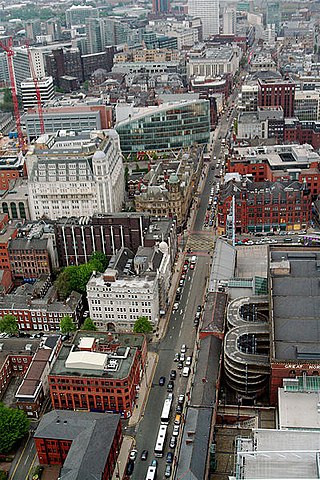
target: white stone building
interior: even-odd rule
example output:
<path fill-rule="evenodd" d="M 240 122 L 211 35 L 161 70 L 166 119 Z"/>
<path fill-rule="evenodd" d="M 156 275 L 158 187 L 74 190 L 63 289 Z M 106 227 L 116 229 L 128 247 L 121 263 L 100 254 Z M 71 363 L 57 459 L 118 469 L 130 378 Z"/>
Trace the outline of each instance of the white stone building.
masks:
<path fill-rule="evenodd" d="M 61 131 L 54 135 L 45 134 L 37 140 L 34 150 L 27 155 L 27 163 L 29 183 L 29 204 L 31 219 L 37 219 L 44 217 L 54 219 L 62 217 L 83 216 L 91 216 L 98 213 L 114 213 L 121 210 L 124 197 L 124 177 L 122 157 L 118 134 L 113 130 L 104 130 L 89 132 L 71 132 Z"/>
<path fill-rule="evenodd" d="M 238 69 L 242 55 L 241 49 L 237 45 L 228 46 L 230 45 L 222 46 L 204 49 L 195 50 L 190 52 L 187 65 L 188 78 L 196 76 L 204 76 L 214 78 L 228 73 L 234 75 Z"/>

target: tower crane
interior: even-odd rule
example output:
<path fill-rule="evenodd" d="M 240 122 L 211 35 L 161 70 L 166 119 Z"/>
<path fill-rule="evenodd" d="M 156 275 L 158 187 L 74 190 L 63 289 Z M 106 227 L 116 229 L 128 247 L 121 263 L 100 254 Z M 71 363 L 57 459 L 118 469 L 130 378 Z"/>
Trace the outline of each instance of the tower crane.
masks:
<path fill-rule="evenodd" d="M 13 48 L 13 41 L 11 36 L 6 44 L 0 41 L 0 47 L 6 52 L 8 61 L 8 65 L 9 75 L 11 87 L 12 98 L 14 109 L 14 114 L 19 143 L 19 147 L 24 151 L 26 149 L 26 145 L 24 139 L 21 126 L 21 122 L 19 108 L 18 100 L 16 90 L 16 85 L 14 72 L 13 65 L 13 59 L 14 53 Z"/>

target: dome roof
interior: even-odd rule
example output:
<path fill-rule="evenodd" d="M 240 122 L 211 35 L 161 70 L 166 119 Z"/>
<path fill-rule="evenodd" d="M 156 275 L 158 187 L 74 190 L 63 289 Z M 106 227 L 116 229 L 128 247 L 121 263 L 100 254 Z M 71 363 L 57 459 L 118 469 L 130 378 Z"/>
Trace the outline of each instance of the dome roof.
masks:
<path fill-rule="evenodd" d="M 165 241 L 161 241 L 159 244 L 159 249 L 163 254 L 167 253 L 169 249 L 168 245 Z"/>
<path fill-rule="evenodd" d="M 104 160 L 106 156 L 104 152 L 100 150 L 97 150 L 94 154 L 92 158 L 92 160 L 96 161 L 100 161 Z"/>

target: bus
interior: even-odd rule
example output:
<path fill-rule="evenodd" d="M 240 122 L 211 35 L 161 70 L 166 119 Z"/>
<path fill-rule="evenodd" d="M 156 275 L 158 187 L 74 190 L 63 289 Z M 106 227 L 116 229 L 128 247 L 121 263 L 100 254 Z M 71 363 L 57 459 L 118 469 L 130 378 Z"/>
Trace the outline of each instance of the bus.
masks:
<path fill-rule="evenodd" d="M 145 479 L 146 480 L 154 480 L 156 479 L 156 475 L 157 467 L 151 466 L 149 466 L 148 469 Z"/>
<path fill-rule="evenodd" d="M 167 398 L 164 403 L 162 412 L 161 417 L 161 424 L 166 425 L 168 425 L 170 420 L 171 411 L 172 403 L 172 398 Z"/>
<path fill-rule="evenodd" d="M 163 457 L 165 444 L 167 432 L 168 425 L 160 425 L 160 426 L 156 442 L 155 446 L 154 451 L 156 457 Z"/>

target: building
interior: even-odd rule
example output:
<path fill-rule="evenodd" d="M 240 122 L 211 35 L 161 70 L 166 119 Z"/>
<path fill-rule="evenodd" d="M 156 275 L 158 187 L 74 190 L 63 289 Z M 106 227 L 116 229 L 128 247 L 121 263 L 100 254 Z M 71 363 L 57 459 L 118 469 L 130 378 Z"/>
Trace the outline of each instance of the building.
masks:
<path fill-rule="evenodd" d="M 232 8 L 227 8 L 223 14 L 223 32 L 221 32 L 225 35 L 234 35 L 236 32 L 236 10 Z"/>
<path fill-rule="evenodd" d="M 50 53 L 45 53 L 45 66 L 48 76 L 52 76 L 54 80 L 55 85 L 59 87 L 61 82 L 61 77 L 70 75 L 76 77 L 81 84 L 83 81 L 83 69 L 81 59 L 81 54 L 79 48 L 56 48 Z"/>
<path fill-rule="evenodd" d="M 108 267 L 104 273 L 94 273 L 87 284 L 87 296 L 90 316 L 100 331 L 132 331 L 137 319 L 142 316 L 146 317 L 152 325 L 155 330 L 159 320 L 160 309 L 159 292 L 159 277 L 157 267 L 162 260 L 162 256 L 167 254 L 160 243 L 160 252 L 155 259 L 153 254 L 148 262 L 148 256 L 144 259 L 136 259 L 133 253 L 127 249 L 121 249 L 111 260 Z"/>
<path fill-rule="evenodd" d="M 156 15 L 158 14 L 169 13 L 170 11 L 170 0 L 153 0 L 152 3 L 152 13 Z"/>
<path fill-rule="evenodd" d="M 70 218 L 64 218 L 60 219 L 55 222 L 55 235 L 59 261 L 61 266 L 86 263 L 94 251 L 101 251 L 110 256 L 116 254 L 116 252 L 125 247 L 136 253 L 140 246 L 152 247 L 162 239 L 168 244 L 172 262 L 175 257 L 177 241 L 176 234 L 176 224 L 175 220 L 166 218 L 166 219 L 153 218 L 146 214 L 130 213 L 121 213 L 113 215 L 96 215 L 92 217 Z"/>
<path fill-rule="evenodd" d="M 167 49 L 132 49 L 132 50 L 120 52 L 115 54 L 114 59 L 114 64 L 120 63 L 135 62 L 153 62 L 151 63 L 166 62 L 177 61 L 180 57 L 180 52 L 174 51 Z"/>
<path fill-rule="evenodd" d="M 61 22 L 59 18 L 54 18 L 47 20 L 45 23 L 46 34 L 50 36 L 53 42 L 55 41 L 59 41 L 62 37 L 61 24 Z"/>
<path fill-rule="evenodd" d="M 45 68 L 44 55 L 43 51 L 39 48 L 29 47 L 28 49 L 25 47 L 15 47 L 14 50 L 13 63 L 15 79 L 18 94 L 21 95 L 21 82 L 22 82 L 29 78 L 32 78 L 32 74 L 29 62 L 29 58 L 28 51 L 29 50 L 35 72 L 36 78 L 41 79 L 46 76 Z"/>
<path fill-rule="evenodd" d="M 24 109 L 26 112 L 30 108 L 37 106 L 38 102 L 36 91 L 36 87 L 34 82 L 32 78 L 29 78 L 22 81 L 20 85 L 22 98 Z M 53 77 L 45 77 L 40 79 L 39 79 L 37 83 L 39 90 L 42 105 L 54 98 L 54 94 Z"/>
<path fill-rule="evenodd" d="M 47 105 L 43 109 L 43 118 L 45 126 L 45 132 L 48 134 L 53 134 L 60 130 L 74 131 L 91 130 L 104 130 L 112 128 L 112 110 L 110 106 L 103 105 L 98 102 L 82 102 L 62 100 L 61 102 L 57 101 Z M 41 135 L 39 117 L 37 109 L 33 108 L 28 110 L 24 115 L 22 120 L 25 124 L 29 141 L 37 138 Z"/>
<path fill-rule="evenodd" d="M 320 91 L 296 91 L 294 101 L 294 116 L 298 118 L 300 122 L 301 121 L 320 121 Z"/>
<path fill-rule="evenodd" d="M 28 200 L 28 180 L 25 178 L 18 178 L 15 180 L 11 180 L 7 189 L 1 192 L 0 207 L 0 211 L 8 214 L 10 219 L 30 219 L 29 205 Z"/>
<path fill-rule="evenodd" d="M 36 19 L 34 20 L 30 20 L 25 23 L 26 37 L 29 41 L 33 42 L 37 42 L 36 41 L 37 36 L 41 35 L 41 23 L 40 19 Z"/>
<path fill-rule="evenodd" d="M 98 18 L 98 9 L 93 7 L 90 5 L 73 5 L 65 11 L 66 16 L 66 23 L 68 27 L 83 25 L 85 25 L 87 20 L 90 18 Z"/>
<path fill-rule="evenodd" d="M 298 230 L 306 228 L 311 218 L 311 197 L 310 193 L 302 184 L 297 181 L 279 180 L 275 182 L 266 181 L 260 182 L 254 182 L 247 177 L 237 182 L 228 182 L 221 188 L 218 206 L 218 230 L 219 234 L 225 234 L 233 197 L 235 198 L 235 225 L 236 231 L 238 233 L 280 230 Z"/>
<path fill-rule="evenodd" d="M 210 106 L 208 100 L 192 100 L 188 101 L 165 103 L 156 107 L 138 108 L 128 105 L 122 117 L 127 119 L 118 121 L 115 127 L 119 135 L 122 152 L 126 154 L 144 151 L 153 151 L 178 149 L 188 147 L 195 143 L 203 144 L 209 142 L 210 126 Z"/>
<path fill-rule="evenodd" d="M 203 38 L 206 39 L 213 35 L 219 34 L 219 0 L 188 0 L 188 14 L 192 17 L 198 17 L 201 19 L 203 32 Z"/>
<path fill-rule="evenodd" d="M 100 28 L 100 22 L 98 18 L 88 18 L 86 21 L 85 28 L 87 47 L 87 54 L 91 54 L 103 51 L 103 47 Z"/>
<path fill-rule="evenodd" d="M 214 78 L 229 74 L 234 76 L 238 69 L 242 55 L 242 50 L 237 46 L 221 45 L 210 48 L 204 48 L 204 45 L 200 48 L 195 48 L 189 52 L 189 57 L 187 63 L 187 70 L 188 78 L 190 79 L 195 76 L 204 76 Z"/>
<path fill-rule="evenodd" d="M 0 399 L 2 399 L 13 377 L 18 377 L 23 378 L 41 341 L 37 339 L 26 339 L 14 337 L 12 338 L 1 338 L 0 360 Z"/>
<path fill-rule="evenodd" d="M 40 333 L 48 331 L 58 331 L 60 328 L 60 321 L 64 316 L 69 315 L 78 327 L 82 308 L 82 300 L 81 295 L 73 291 L 66 301 L 61 301 L 57 300 L 57 291 L 55 287 L 51 285 L 50 278 L 46 277 L 40 277 L 33 285 L 25 284 L 20 286 L 12 293 L 0 297 L 0 318 L 9 313 L 17 318 L 19 331 L 38 330 Z"/>
<path fill-rule="evenodd" d="M 51 219 L 55 219 L 66 216 L 90 216 L 97 213 L 112 213 L 121 210 L 124 196 L 124 183 L 123 166 L 118 134 L 113 130 L 101 130 L 90 132 L 85 131 L 79 132 L 60 131 L 54 135 L 45 134 L 37 140 L 33 153 L 28 156 L 29 199 L 31 218 L 38 219 L 44 216 Z M 59 157 L 63 153 L 63 158 Z"/>
<path fill-rule="evenodd" d="M 84 80 L 88 80 L 95 71 L 99 69 L 103 69 L 109 72 L 112 68 L 113 63 L 114 47 L 113 46 L 106 48 L 106 50 L 101 52 L 86 54 L 81 55 L 81 60 L 83 68 L 83 76 Z"/>
<path fill-rule="evenodd" d="M 9 224 L 9 217 L 7 213 L 0 213 L 0 269 L 4 271 L 11 271 L 11 267 L 9 253 L 9 247 L 10 241 L 16 238 L 18 233 L 18 227 L 16 221 Z"/>
<path fill-rule="evenodd" d="M 29 418 L 38 418 L 42 406 L 49 392 L 48 375 L 61 345 L 61 337 L 57 335 L 51 335 L 46 337 L 45 337 L 41 344 L 41 348 L 39 348 L 33 357 L 26 373 L 15 395 L 16 405 L 20 410 L 24 410 Z"/>
<path fill-rule="evenodd" d="M 10 241 L 8 250 L 9 252 L 10 268 L 13 278 L 16 282 L 33 282 L 43 274 L 50 275 L 52 270 L 49 252 L 50 247 L 49 245 L 49 239 L 27 238 L 15 238 Z"/>
<path fill-rule="evenodd" d="M 276 142 L 279 143 L 283 141 L 284 135 L 284 120 L 282 107 L 258 107 L 257 111 L 255 112 L 244 111 L 239 113 L 238 118 L 236 135 L 237 139 L 244 139 L 248 140 L 253 139 L 260 139 L 275 138 Z"/>
<path fill-rule="evenodd" d="M 241 86 L 241 92 L 239 95 L 239 110 L 242 111 L 255 111 L 257 110 L 258 102 L 258 85 L 254 84 L 253 85 L 247 84 Z"/>
<path fill-rule="evenodd" d="M 296 118 L 291 119 L 286 119 L 284 127 L 284 141 L 289 144 L 293 144 L 298 143 L 302 145 L 307 144 L 311 145 L 317 151 L 320 147 L 320 121 L 300 121 Z"/>
<path fill-rule="evenodd" d="M 275 107 L 279 106 L 283 107 L 284 117 L 292 117 L 294 113 L 295 83 L 290 79 L 286 79 L 268 78 L 263 79 L 259 78 L 258 81 L 258 106 L 266 107 L 271 106 Z"/>
<path fill-rule="evenodd" d="M 78 331 L 73 340 L 73 344 L 64 344 L 60 350 L 58 357 L 48 377 L 52 404 L 54 409 L 95 411 L 119 413 L 126 419 L 130 416 L 134 407 L 137 391 L 145 366 L 147 350 L 145 335 L 135 334 L 92 332 L 84 332 Z"/>
<path fill-rule="evenodd" d="M 40 465 L 58 465 L 62 466 L 59 478 L 63 480 L 79 480 L 92 477 L 103 480 L 111 480 L 116 464 L 122 441 L 122 429 L 119 415 L 74 411 L 54 410 L 44 415 L 41 419 L 34 436 L 35 444 Z"/>
<path fill-rule="evenodd" d="M 144 175 L 139 185 L 135 187 L 134 198 L 136 211 L 141 212 L 146 212 L 158 217 L 175 218 L 179 228 L 186 224 L 194 194 L 196 190 L 201 175 L 203 164 L 203 155 L 202 148 L 198 147 L 181 153 L 177 159 L 162 160 L 150 165 L 150 169 L 148 173 Z"/>
<path fill-rule="evenodd" d="M 274 25 L 276 33 L 278 34 L 280 33 L 281 23 L 281 9 L 279 0 L 269 0 L 267 1 L 266 10 L 266 25 Z"/>

